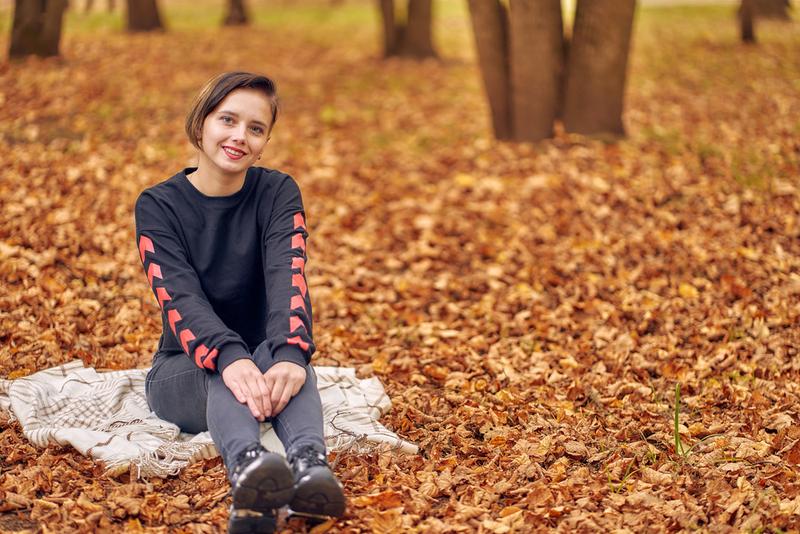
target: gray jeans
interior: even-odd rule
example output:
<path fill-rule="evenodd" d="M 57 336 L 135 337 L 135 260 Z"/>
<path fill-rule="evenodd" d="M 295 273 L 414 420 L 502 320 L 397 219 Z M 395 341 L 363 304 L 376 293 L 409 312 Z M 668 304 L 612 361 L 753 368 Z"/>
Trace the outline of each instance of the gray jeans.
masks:
<path fill-rule="evenodd" d="M 169 355 L 157 354 L 145 382 L 146 395 L 150 408 L 161 418 L 175 424 L 184 432 L 197 433 L 208 430 L 221 456 L 230 476 L 236 456 L 251 445 L 259 442 L 259 422 L 255 419 L 247 405 L 240 403 L 224 383 L 220 374 L 200 369 L 185 354 Z M 316 374 L 311 366 L 306 365 L 307 378 L 304 385 L 279 414 L 269 419 L 286 450 L 302 445 L 312 445 L 319 450 L 325 451 L 321 402 L 317 386 Z M 266 372 L 275 362 L 264 342 L 254 351 L 253 360 L 262 373 Z"/>

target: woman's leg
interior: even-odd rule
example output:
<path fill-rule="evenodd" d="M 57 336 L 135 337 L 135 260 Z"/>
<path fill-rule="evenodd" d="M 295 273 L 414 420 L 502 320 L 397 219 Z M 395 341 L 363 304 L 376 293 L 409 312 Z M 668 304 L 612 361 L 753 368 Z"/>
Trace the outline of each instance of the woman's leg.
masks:
<path fill-rule="evenodd" d="M 342 516 L 345 509 L 345 499 L 342 485 L 335 476 L 328 465 L 323 433 L 323 415 L 316 374 L 310 365 L 306 365 L 306 381 L 298 393 L 293 397 L 279 414 L 272 418 L 273 425 L 287 452 L 287 457 L 292 467 L 295 483 L 295 492 L 289 504 L 293 511 L 315 515 Z M 263 343 L 254 352 L 254 360 L 261 371 L 265 372 L 276 363 Z"/>
<path fill-rule="evenodd" d="M 217 373 L 211 373 L 199 368 L 184 355 L 158 356 L 146 381 L 146 392 L 149 405 L 158 416 L 179 426 L 184 432 L 197 433 L 209 430 L 212 438 L 230 475 L 236 456 L 250 446 L 259 442 L 259 424 L 247 406 L 238 402 Z"/>
<path fill-rule="evenodd" d="M 293 397 L 279 414 L 271 418 L 272 424 L 287 453 L 292 449 L 307 445 L 324 452 L 325 448 L 323 432 L 323 418 L 321 402 L 317 384 L 316 374 L 310 365 L 305 365 L 307 379 L 298 393 Z M 269 368 L 276 363 L 264 342 L 259 345 L 254 352 L 253 359 L 261 372 L 266 373 Z"/>

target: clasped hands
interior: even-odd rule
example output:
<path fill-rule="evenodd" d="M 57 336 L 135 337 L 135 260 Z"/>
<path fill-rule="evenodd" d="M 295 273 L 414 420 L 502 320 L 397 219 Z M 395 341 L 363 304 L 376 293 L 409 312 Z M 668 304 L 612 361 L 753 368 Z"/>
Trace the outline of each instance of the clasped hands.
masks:
<path fill-rule="evenodd" d="M 238 359 L 226 367 L 222 374 L 223 381 L 238 401 L 248 406 L 251 412 L 256 419 L 263 422 L 266 418 L 275 416 L 283 410 L 291 398 L 299 392 L 306 380 L 306 369 L 292 362 L 286 361 L 277 362 L 263 375 L 251 358 Z"/>

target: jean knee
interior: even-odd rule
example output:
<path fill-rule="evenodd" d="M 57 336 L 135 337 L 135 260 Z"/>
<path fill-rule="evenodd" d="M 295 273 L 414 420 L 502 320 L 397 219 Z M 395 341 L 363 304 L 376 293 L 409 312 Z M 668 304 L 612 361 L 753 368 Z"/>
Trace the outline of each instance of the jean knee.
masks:
<path fill-rule="evenodd" d="M 207 389 L 205 382 L 207 378 L 205 372 L 199 368 L 191 371 L 185 371 L 172 376 L 162 377 L 149 381 L 146 390 L 147 401 L 151 409 L 158 417 L 175 424 L 184 432 L 197 433 L 208 430 L 206 417 Z"/>

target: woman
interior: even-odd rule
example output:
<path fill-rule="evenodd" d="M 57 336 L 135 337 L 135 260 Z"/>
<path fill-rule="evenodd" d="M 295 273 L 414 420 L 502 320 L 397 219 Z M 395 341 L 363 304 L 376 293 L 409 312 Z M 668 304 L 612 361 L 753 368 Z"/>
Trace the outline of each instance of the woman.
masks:
<path fill-rule="evenodd" d="M 142 192 L 135 207 L 137 244 L 144 269 L 162 312 L 162 335 L 146 383 L 147 398 L 153 412 L 191 434 L 209 430 L 228 472 L 233 489 L 229 532 L 272 532 L 275 528 L 275 509 L 288 504 L 294 512 L 341 517 L 345 509 L 342 486 L 331 471 L 326 459 L 321 404 L 314 372 L 309 362 L 315 348 L 312 338 L 312 312 L 305 276 L 307 230 L 300 192 L 293 178 L 278 171 L 252 166 L 262 156 L 278 114 L 276 87 L 268 77 L 242 72 L 230 72 L 211 79 L 197 97 L 186 121 L 186 133 L 198 152 L 198 164 Z M 288 463 L 282 456 L 266 451 L 259 443 L 259 423 L 269 419 L 287 451 Z"/>

